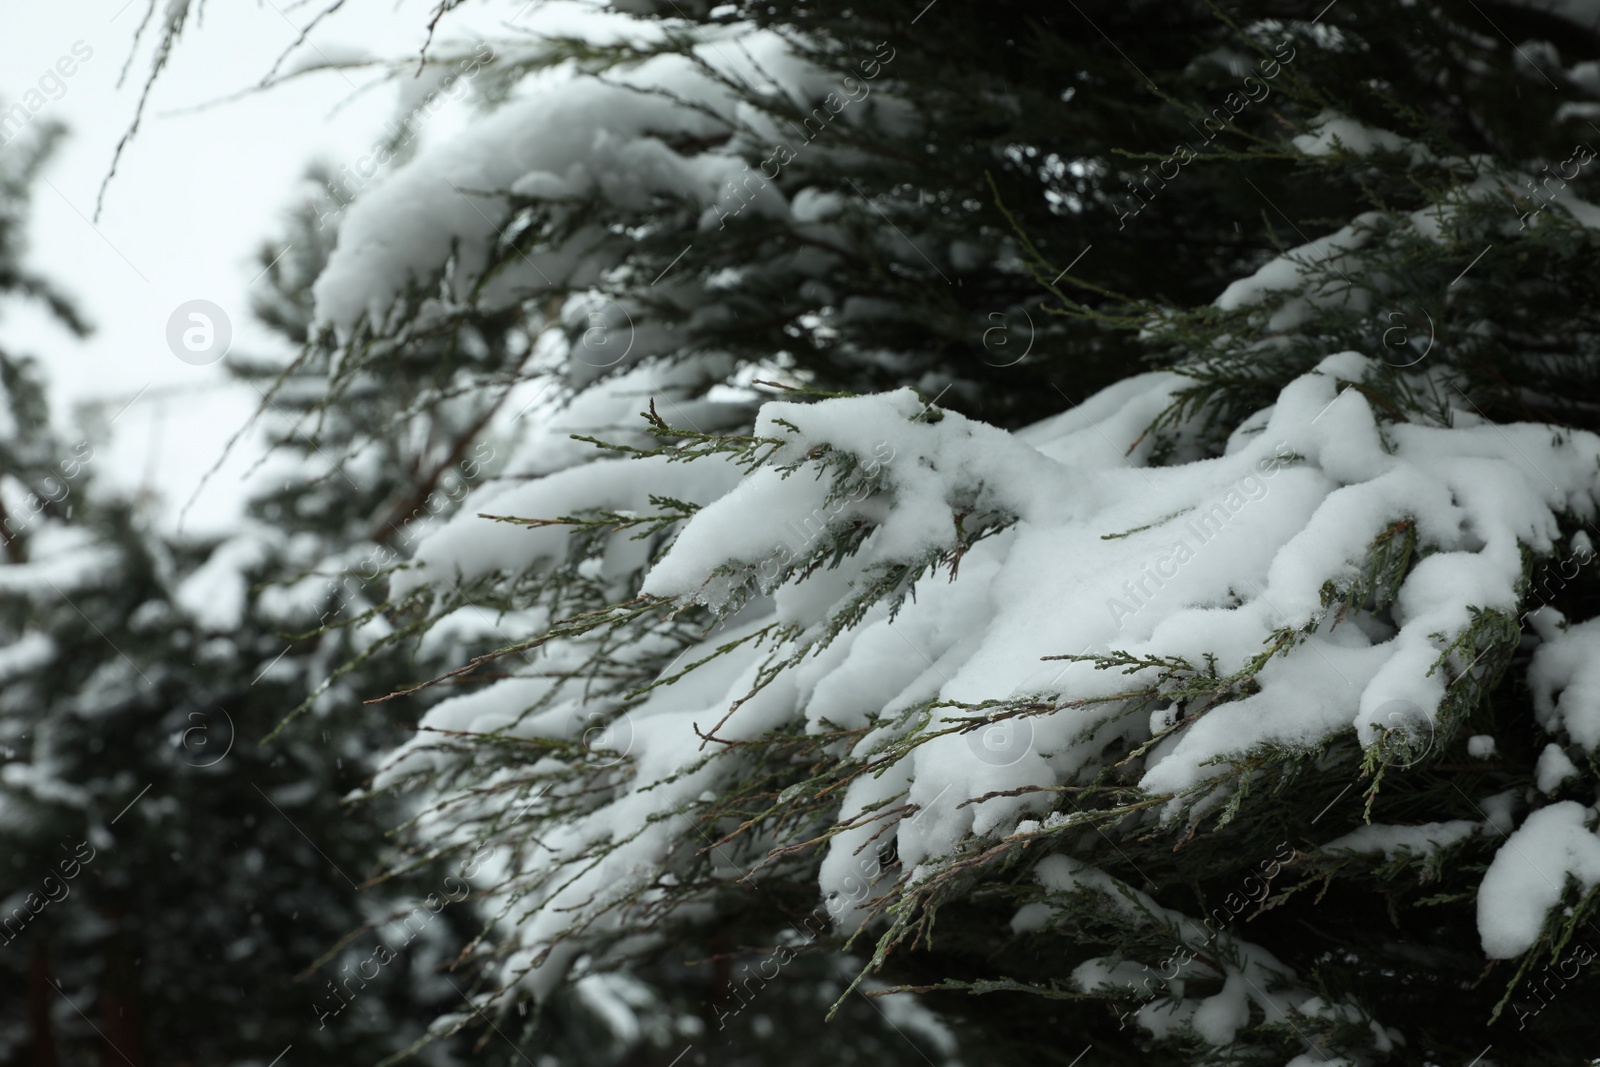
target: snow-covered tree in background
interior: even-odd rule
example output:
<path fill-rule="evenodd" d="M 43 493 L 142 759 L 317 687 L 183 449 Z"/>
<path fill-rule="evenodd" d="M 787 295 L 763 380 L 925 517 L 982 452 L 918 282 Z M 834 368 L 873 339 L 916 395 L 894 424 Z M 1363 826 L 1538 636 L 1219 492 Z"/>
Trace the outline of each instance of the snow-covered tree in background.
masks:
<path fill-rule="evenodd" d="M 367 647 L 341 625 L 319 643 L 296 643 L 281 635 L 362 614 L 362 584 L 331 567 L 309 580 L 302 576 L 359 543 L 352 514 L 365 503 L 312 464 L 279 464 L 273 486 L 235 537 L 200 543 L 163 536 L 96 474 L 104 460 L 105 426 L 87 418 L 84 440 L 52 421 L 35 364 L 0 352 L 0 483 L 6 551 L 0 569 L 0 916 L 0 1063 L 39 1065 L 97 1062 L 268 1064 L 292 1044 L 297 1062 L 374 1063 L 415 1043 L 431 1018 L 461 998 L 437 972 L 477 926 L 461 907 L 439 915 L 465 893 L 443 882 L 456 872 L 423 864 L 363 892 L 357 887 L 393 861 L 383 832 L 403 815 L 391 804 L 348 815 L 340 798 L 372 774 L 374 754 L 404 736 L 380 711 L 314 716 L 258 745 L 329 671 Z M 31 180 L 52 135 L 11 144 L 0 160 L 0 291 L 48 299 L 66 325 L 83 328 L 70 304 L 22 268 L 21 227 Z M 293 337 L 293 280 L 286 262 L 274 277 L 272 323 Z M 302 441 L 283 393 L 266 419 L 272 433 Z M 308 215 L 297 238 L 314 251 L 318 228 Z M 428 1062 L 453 1063 L 448 1043 L 428 1051 Z M 390 662 L 387 678 L 418 660 Z M 278 505 L 285 496 L 300 504 L 292 515 Z"/>
<path fill-rule="evenodd" d="M 890 5 L 539 5 L 473 76 L 483 110 L 459 137 L 427 147 L 355 199 L 319 279 L 304 361 L 331 381 L 327 411 L 396 376 L 503 454 L 502 464 L 390 579 L 385 616 L 398 633 L 457 633 L 500 611 L 446 682 L 466 690 L 435 703 L 375 782 L 415 797 L 414 841 L 428 854 L 483 855 L 480 1016 L 702 958 L 722 968 L 706 1050 L 743 1014 L 792 995 L 798 967 L 860 955 L 864 978 L 826 991 L 842 1006 L 895 990 L 982 1029 L 971 1059 L 1144 1063 L 1572 1063 L 1600 1054 L 1587 1017 L 1600 856 L 1592 523 L 1600 481 L 1592 181 L 1600 82 L 1591 5 L 1279 4 Z M 430 63 L 480 54 L 440 39 Z"/>

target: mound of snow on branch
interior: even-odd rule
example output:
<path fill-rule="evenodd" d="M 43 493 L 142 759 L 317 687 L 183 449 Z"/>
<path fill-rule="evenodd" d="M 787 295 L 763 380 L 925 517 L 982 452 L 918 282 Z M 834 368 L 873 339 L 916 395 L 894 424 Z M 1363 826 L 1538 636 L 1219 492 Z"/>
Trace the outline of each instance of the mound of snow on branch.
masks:
<path fill-rule="evenodd" d="M 628 908 L 660 900 L 659 873 L 704 844 L 687 812 L 741 779 L 740 745 L 783 731 L 859 731 L 843 762 L 880 765 L 849 782 L 820 871 L 819 900 L 850 900 L 833 918 L 846 931 L 864 921 L 874 899 L 859 889 L 863 857 L 892 845 L 899 866 L 870 871 L 877 895 L 934 876 L 976 838 L 1003 838 L 1054 803 L 1044 790 L 1079 782 L 1143 745 L 1139 782 L 1169 821 L 1198 817 L 1208 790 L 1254 752 L 1310 749 L 1341 736 L 1379 744 L 1399 705 L 1427 730 L 1480 665 L 1463 638 L 1484 612 L 1517 615 L 1526 559 L 1555 552 L 1561 515 L 1593 516 L 1600 439 L 1532 425 L 1495 426 L 1458 410 L 1452 426 L 1380 422 L 1362 386 L 1375 365 L 1343 352 L 1291 383 L 1213 459 L 1149 468 L 1146 430 L 1188 380 L 1166 372 L 1129 379 L 1059 417 L 1013 435 L 929 406 L 910 392 L 763 407 L 755 433 L 778 444 L 744 477 L 734 463 L 620 459 L 567 468 L 501 494 L 495 509 L 530 516 L 643 506 L 651 492 L 683 493 L 702 505 L 657 563 L 632 557 L 646 595 L 726 613 L 659 673 L 682 678 L 627 699 L 597 703 L 575 671 L 593 650 L 577 640 L 552 640 L 517 676 L 434 706 L 417 741 L 393 756 L 379 784 L 462 760 L 437 730 L 576 739 L 600 721 L 614 753 L 599 787 L 552 752 L 513 774 L 519 814 L 539 822 L 539 846 L 500 890 L 524 919 L 508 932 L 524 946 L 507 971 L 544 990 L 590 940 L 629 933 Z M 1485 881 L 1479 921 L 1492 956 L 1527 946 L 1568 873 L 1587 886 L 1600 882 L 1600 846 L 1573 803 L 1539 811 L 1501 851 Z M 462 577 L 533 572 L 556 565 L 564 532 L 493 526 L 465 511 L 420 546 L 424 574 Z M 1252 686 L 1146 715 L 1128 715 L 1123 693 L 1159 683 L 1163 664 L 1224 677 L 1251 670 Z M 1333 593 L 1358 582 L 1375 543 L 1411 535 L 1415 559 L 1381 608 L 1343 607 Z M 1587 743 L 1588 680 L 1578 656 L 1551 649 L 1543 709 Z M 474 818 L 504 816 L 508 802 L 490 789 L 427 814 L 440 838 L 468 834 Z M 1225 1034 L 1248 997 L 1234 988 L 1192 1022 Z M 1544 857 L 1527 867 L 1506 851 L 1523 838 Z M 644 649 L 665 656 L 678 646 L 659 630 Z M 1090 657 L 1116 654 L 1132 667 L 1110 671 Z M 996 721 L 976 706 L 988 700 L 1014 709 Z M 899 821 L 868 816 L 901 804 Z M 890 589 L 883 605 L 862 592 Z"/>

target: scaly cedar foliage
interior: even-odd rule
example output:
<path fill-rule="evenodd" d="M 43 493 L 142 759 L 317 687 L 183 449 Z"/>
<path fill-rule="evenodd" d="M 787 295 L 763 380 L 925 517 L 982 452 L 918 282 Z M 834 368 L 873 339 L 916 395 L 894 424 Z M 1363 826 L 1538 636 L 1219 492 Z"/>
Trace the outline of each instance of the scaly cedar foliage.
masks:
<path fill-rule="evenodd" d="M 1455 411 L 1592 432 L 1596 426 L 1594 230 L 1569 206 L 1593 187 L 1594 60 L 1600 38 L 1575 20 L 1512 3 L 1209 3 L 906 5 L 868 0 L 847 4 L 629 4 L 627 10 L 672 29 L 658 51 L 689 53 L 706 34 L 740 23 L 781 31 L 804 57 L 843 78 L 873 55 L 914 119 L 888 128 L 829 125 L 826 151 L 800 151 L 771 182 L 835 195 L 846 241 L 817 263 L 798 229 L 751 212 L 715 228 L 672 199 L 560 217 L 530 193 L 495 189 L 505 229 L 484 277 L 593 222 L 625 249 L 625 269 L 605 283 L 679 331 L 655 360 L 686 363 L 714 350 L 732 354 L 730 370 L 678 399 L 701 399 L 776 363 L 816 393 L 868 393 L 912 384 L 938 406 L 1015 429 L 1056 413 L 1149 366 L 1179 370 L 1195 383 L 1150 429 L 1159 463 L 1215 457 L 1241 422 L 1329 354 L 1351 348 L 1389 363 L 1357 387 L 1387 421 L 1449 420 Z M 1577 897 L 1522 962 L 1485 966 L 1474 919 L 1475 890 L 1501 839 L 1484 833 L 1433 854 L 1383 861 L 1316 850 L 1366 820 L 1400 825 L 1485 817 L 1472 797 L 1531 794 L 1532 766 L 1547 738 L 1533 726 L 1522 618 L 1484 611 L 1456 643 L 1481 670 L 1462 674 L 1425 753 L 1400 735 L 1364 752 L 1350 736 L 1308 751 L 1263 751 L 1235 769 L 1217 818 L 1153 834 L 1107 836 L 1149 801 L 1112 775 L 1094 784 L 1098 814 L 955 860 L 931 884 L 898 893 L 889 930 L 872 932 L 880 973 L 982 1033 L 962 1053 L 980 1062 L 1071 1062 L 1086 1042 L 1102 1062 L 1153 1063 L 1470 1062 L 1491 1042 L 1500 1063 L 1572 1063 L 1599 1055 L 1583 1012 L 1596 980 L 1583 970 L 1533 1016 L 1533 980 L 1590 928 L 1594 896 Z M 1209 1048 L 1189 1035 L 1158 1041 L 1124 1025 L 1146 996 L 1086 992 L 1067 980 L 1077 960 L 1106 955 L 1156 965 L 1172 952 L 1172 921 L 1150 904 L 1193 915 L 1222 913 L 1330 1001 L 1352 1000 L 1397 1031 L 1398 1041 L 1356 1019 L 1334 1026 L 1258 1014 L 1236 1047 Z M 450 395 L 474 418 L 488 419 L 500 393 L 463 384 L 507 335 L 512 352 L 532 352 L 541 334 L 582 335 L 553 308 L 561 288 L 522 301 L 430 303 L 461 265 L 455 260 L 405 294 L 398 317 L 341 335 L 312 327 L 303 366 L 328 382 L 326 409 L 336 412 L 349 385 L 391 373 L 418 408 Z M 671 659 L 627 660 L 630 647 L 717 621 L 699 608 L 664 620 L 573 567 L 550 580 L 526 574 L 431 592 L 387 609 L 396 630 L 421 629 L 466 603 L 547 612 L 553 627 L 480 640 L 460 662 L 480 668 L 552 639 L 593 639 L 600 692 L 633 693 Z M 697 814 L 702 832 L 728 849 L 778 828 L 800 845 L 828 840 L 839 779 L 861 771 L 829 765 L 823 740 L 782 735 L 749 746 L 747 778 Z M 709 848 L 667 894 L 714 904 L 716 932 L 685 922 L 631 967 L 663 989 L 681 961 L 726 958 L 726 945 L 765 946 L 804 910 L 816 852 L 799 847 L 768 857 L 772 897 L 716 888 Z M 1032 872 L 1050 852 L 1087 860 L 1142 893 L 1143 922 L 1127 922 L 1127 900 L 1087 891 L 1060 900 L 1047 927 L 997 941 L 1015 909 L 1041 897 Z M 510 53 L 481 74 L 482 105 L 497 108 L 531 72 L 567 62 L 598 77 L 639 64 L 652 49 L 572 39 Z M 1407 527 L 1374 541 L 1355 581 L 1325 591 L 1329 610 L 1382 612 L 1418 558 Z M 1099 667 L 1167 671 L 1140 708 L 1247 692 L 1263 662 L 1225 678 L 1197 662 L 1128 662 L 1108 654 Z M 689 463 L 760 447 L 745 424 L 691 427 L 651 409 L 644 435 L 619 447 L 678 449 Z M 441 751 L 476 752 L 431 787 L 466 791 L 533 757 L 495 737 L 441 741 Z M 1279 255 L 1348 227 L 1344 246 L 1304 252 L 1301 276 L 1254 303 L 1223 306 L 1218 295 Z M 620 372 L 570 363 L 504 368 L 510 377 L 551 376 L 567 405 Z M 720 315 L 697 315 L 651 288 L 668 269 L 715 292 Z M 1330 112 L 1399 138 L 1306 151 Z M 1540 597 L 1576 620 L 1594 614 L 1597 583 L 1582 570 Z M 500 516 L 572 524 L 576 559 L 595 554 L 592 534 L 638 515 Z M 795 125 L 814 114 L 783 96 L 740 85 L 748 108 Z M 668 498 L 644 525 L 648 557 L 658 556 L 688 510 Z M 1270 862 L 1269 895 L 1252 910 L 1227 903 Z M 736 131 L 672 142 L 684 159 L 722 150 Z M 1588 755 L 1568 746 L 1583 775 L 1560 796 L 1585 796 L 1598 771 Z M 835 566 L 857 546 L 836 540 L 799 566 Z M 1500 740 L 1493 759 L 1467 758 L 1466 738 L 1485 732 Z M 1528 590 L 1550 588 L 1551 559 L 1527 559 Z M 864 596 L 895 598 L 926 572 L 912 570 Z M 1423 234 L 1407 219 L 1437 207 L 1440 232 Z M 966 540 L 924 570 L 956 570 Z M 426 384 L 409 366 L 436 359 L 441 376 Z M 573 773 L 606 779 L 578 753 Z M 462 331 L 486 339 L 467 349 L 449 342 Z M 1265 657 L 1300 639 L 1286 630 Z M 442 26 L 466 3 L 438 8 Z"/>

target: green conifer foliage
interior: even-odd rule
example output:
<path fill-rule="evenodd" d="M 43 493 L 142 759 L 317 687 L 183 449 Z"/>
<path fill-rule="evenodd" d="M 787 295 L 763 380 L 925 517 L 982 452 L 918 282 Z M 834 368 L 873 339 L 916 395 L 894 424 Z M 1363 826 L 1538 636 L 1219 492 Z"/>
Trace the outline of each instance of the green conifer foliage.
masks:
<path fill-rule="evenodd" d="M 412 796 L 415 847 L 460 857 L 489 846 L 508 856 L 478 883 L 489 922 L 473 1004 L 502 1021 L 612 974 L 669 986 L 686 960 L 758 964 L 807 915 L 821 924 L 799 959 L 864 959 L 861 983 L 838 986 L 833 1011 L 891 987 L 977 1030 L 962 1055 L 1012 1062 L 1253 1063 L 1573 1063 L 1600 1055 L 1585 1016 L 1600 849 L 1596 842 L 1590 523 L 1596 518 L 1594 179 L 1600 43 L 1587 4 L 1547 13 L 1518 3 L 931 4 L 865 3 L 625 5 L 578 28 L 497 39 L 473 82 L 482 111 L 457 140 L 429 146 L 354 203 L 315 284 L 302 363 L 335 421 L 378 379 L 397 384 L 435 454 L 492 441 L 503 465 L 393 574 L 382 616 L 398 635 L 450 632 L 487 607 L 498 621 L 457 645 L 456 667 L 362 690 L 342 680 L 330 699 L 435 700 L 374 783 Z M 431 62 L 478 53 L 439 37 Z M 438 28 L 472 5 L 442 3 Z"/>

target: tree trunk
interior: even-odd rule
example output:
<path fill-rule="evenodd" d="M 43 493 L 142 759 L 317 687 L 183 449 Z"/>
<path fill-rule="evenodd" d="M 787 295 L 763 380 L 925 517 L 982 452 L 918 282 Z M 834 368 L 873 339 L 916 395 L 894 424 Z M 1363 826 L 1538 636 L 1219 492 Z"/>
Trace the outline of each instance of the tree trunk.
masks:
<path fill-rule="evenodd" d="M 35 945 L 29 968 L 29 1064 L 33 1067 L 57 1067 L 58 1059 L 50 1022 L 51 1003 L 57 992 L 50 983 L 48 938 L 42 936 Z"/>
<path fill-rule="evenodd" d="M 122 914 L 113 913 L 109 916 L 115 924 L 115 931 L 106 946 L 101 993 L 102 1031 L 110 1046 L 105 1048 L 102 1060 L 105 1067 L 143 1067 L 145 1062 L 137 997 L 137 979 Z"/>

